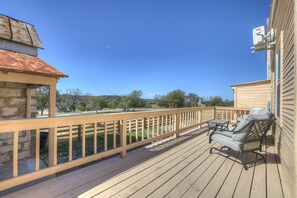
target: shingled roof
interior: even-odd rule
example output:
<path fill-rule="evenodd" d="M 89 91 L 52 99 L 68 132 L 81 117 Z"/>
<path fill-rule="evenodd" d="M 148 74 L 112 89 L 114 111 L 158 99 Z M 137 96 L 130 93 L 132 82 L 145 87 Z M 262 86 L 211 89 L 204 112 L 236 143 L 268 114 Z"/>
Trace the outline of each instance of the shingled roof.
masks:
<path fill-rule="evenodd" d="M 36 57 L 27 55 L 20 53 L 12 52 L 4 50 L 0 50 L 0 71 L 8 71 L 22 73 L 32 74 L 44 76 L 57 77 L 69 77 L 45 62 L 40 59 Z"/>
<path fill-rule="evenodd" d="M 14 19 L 4 15 L 0 14 L 0 38 L 28 45 L 43 49 L 43 46 L 35 29 L 33 25 L 19 20 Z"/>

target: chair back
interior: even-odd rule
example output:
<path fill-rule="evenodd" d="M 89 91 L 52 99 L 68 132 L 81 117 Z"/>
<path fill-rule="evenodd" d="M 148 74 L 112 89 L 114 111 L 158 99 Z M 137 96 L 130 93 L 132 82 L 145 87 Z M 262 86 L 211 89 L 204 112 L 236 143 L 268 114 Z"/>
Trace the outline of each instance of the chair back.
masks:
<path fill-rule="evenodd" d="M 232 136 L 234 141 L 245 143 L 253 142 L 257 142 L 262 143 L 263 139 L 266 135 L 274 121 L 274 116 L 269 110 L 262 108 L 252 108 L 248 117 L 242 119 L 236 127 Z"/>

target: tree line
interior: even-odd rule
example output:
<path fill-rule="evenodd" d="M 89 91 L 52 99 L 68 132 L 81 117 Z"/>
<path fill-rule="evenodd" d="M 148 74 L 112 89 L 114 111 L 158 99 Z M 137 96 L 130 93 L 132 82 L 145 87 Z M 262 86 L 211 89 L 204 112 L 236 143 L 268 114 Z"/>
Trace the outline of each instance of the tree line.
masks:
<path fill-rule="evenodd" d="M 223 100 L 220 96 L 216 96 L 207 98 L 200 97 L 194 93 L 190 93 L 186 94 L 183 90 L 176 90 L 172 91 L 165 95 L 157 95 L 152 99 L 142 99 L 143 94 L 141 90 L 135 90 L 130 93 L 126 95 L 118 96 L 117 95 L 111 96 L 93 96 L 87 93 L 84 95 L 80 89 L 67 89 L 65 93 L 58 91 L 56 93 L 56 106 L 59 113 L 67 112 L 88 111 L 96 111 L 96 113 L 100 110 L 107 108 L 113 109 L 120 108 L 124 111 L 136 110 L 134 108 L 152 108 L 152 106 L 158 107 L 169 108 L 193 107 L 200 106 L 233 106 L 232 101 L 227 100 Z M 37 89 L 37 109 L 40 110 L 42 116 L 44 114 L 44 110 L 48 108 L 49 102 L 49 89 L 46 87 L 41 87 Z"/>

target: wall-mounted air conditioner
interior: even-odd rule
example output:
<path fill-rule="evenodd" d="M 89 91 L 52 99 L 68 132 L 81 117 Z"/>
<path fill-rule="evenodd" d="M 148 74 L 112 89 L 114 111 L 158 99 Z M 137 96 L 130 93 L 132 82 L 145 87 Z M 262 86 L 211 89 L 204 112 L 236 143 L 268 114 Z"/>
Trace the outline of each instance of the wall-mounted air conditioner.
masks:
<path fill-rule="evenodd" d="M 253 47 L 250 49 L 254 50 L 252 52 L 260 51 L 263 50 L 267 50 L 272 49 L 275 43 L 274 41 L 275 37 L 275 34 L 274 29 L 271 29 L 266 35 L 265 32 L 265 27 L 263 26 L 259 26 L 261 27 L 254 28 L 253 31 Z"/>

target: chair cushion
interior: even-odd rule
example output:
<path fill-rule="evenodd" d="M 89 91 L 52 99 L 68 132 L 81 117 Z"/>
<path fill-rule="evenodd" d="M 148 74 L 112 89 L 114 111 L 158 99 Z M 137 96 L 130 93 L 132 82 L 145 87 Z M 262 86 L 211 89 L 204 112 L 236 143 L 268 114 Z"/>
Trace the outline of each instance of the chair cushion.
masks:
<path fill-rule="evenodd" d="M 235 129 L 233 134 L 232 137 L 234 141 L 242 142 L 243 143 L 246 139 L 248 135 L 248 133 L 250 129 L 250 128 L 251 127 L 247 126 L 252 124 L 252 120 L 251 116 L 249 116 L 247 117 L 242 119 L 239 123 Z"/>
<path fill-rule="evenodd" d="M 270 119 L 272 117 L 272 113 L 268 110 L 264 108 L 251 108 L 250 113 L 249 115 L 253 118 L 252 119 L 258 120 L 259 119 Z"/>
<path fill-rule="evenodd" d="M 222 130 L 224 131 L 216 131 L 212 133 L 215 134 L 220 134 L 228 137 L 232 137 L 233 133 L 234 132 L 226 131 Z"/>
<path fill-rule="evenodd" d="M 211 137 L 212 140 L 214 140 L 219 143 L 232 149 L 236 151 L 240 151 L 240 148 L 242 144 L 239 142 L 233 141 L 232 137 L 229 137 L 227 136 L 222 133 L 214 133 Z"/>
<path fill-rule="evenodd" d="M 249 117 L 242 118 L 240 121 L 237 125 L 234 131 L 239 131 L 243 128 L 248 124 L 250 123 L 252 119 L 251 116 L 247 116 Z"/>

